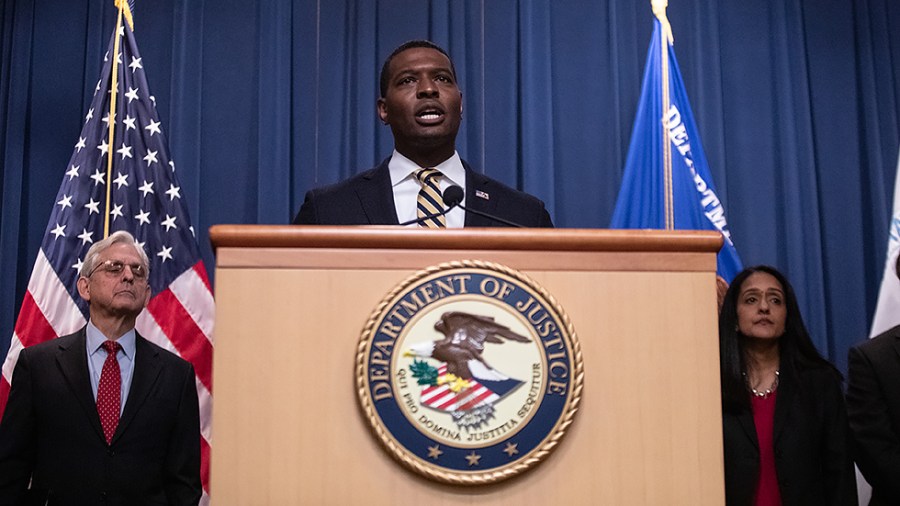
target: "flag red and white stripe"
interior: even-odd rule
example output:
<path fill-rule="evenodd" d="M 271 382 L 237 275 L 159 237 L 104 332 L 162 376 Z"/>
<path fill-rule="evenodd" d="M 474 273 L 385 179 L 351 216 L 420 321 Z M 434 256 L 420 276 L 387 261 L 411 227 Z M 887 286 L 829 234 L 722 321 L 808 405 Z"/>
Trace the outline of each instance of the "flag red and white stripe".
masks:
<path fill-rule="evenodd" d="M 470 379 L 466 387 L 456 392 L 451 389 L 451 385 L 447 381 L 447 364 L 442 364 L 438 369 L 438 385 L 426 387 L 422 390 L 420 398 L 422 404 L 431 408 L 447 412 L 462 411 L 470 410 L 475 407 L 496 402 L 500 397 L 495 393 L 481 384 L 474 378 Z"/>

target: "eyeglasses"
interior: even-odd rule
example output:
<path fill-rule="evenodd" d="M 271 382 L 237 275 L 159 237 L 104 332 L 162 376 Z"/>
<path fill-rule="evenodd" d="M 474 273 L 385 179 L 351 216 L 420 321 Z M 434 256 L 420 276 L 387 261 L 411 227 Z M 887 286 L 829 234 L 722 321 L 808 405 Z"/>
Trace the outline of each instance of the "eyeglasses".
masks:
<path fill-rule="evenodd" d="M 124 270 L 126 266 L 130 268 L 132 275 L 135 279 L 145 279 L 148 273 L 146 268 L 140 264 L 127 264 L 117 260 L 107 260 L 94 267 L 87 277 L 91 277 L 97 270 L 102 270 L 112 275 L 120 275 Z"/>

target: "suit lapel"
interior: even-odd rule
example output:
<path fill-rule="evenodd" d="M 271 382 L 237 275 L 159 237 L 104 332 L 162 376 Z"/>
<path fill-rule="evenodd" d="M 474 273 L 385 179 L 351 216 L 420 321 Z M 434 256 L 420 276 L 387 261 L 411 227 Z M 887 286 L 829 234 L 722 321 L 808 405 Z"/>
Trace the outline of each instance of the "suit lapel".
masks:
<path fill-rule="evenodd" d="M 900 332 L 896 332 L 896 337 L 893 342 L 893 347 L 897 354 L 900 355 Z"/>
<path fill-rule="evenodd" d="M 741 427 L 744 431 L 746 435 L 756 449 L 759 452 L 759 444 L 755 425 L 752 410 L 748 410 L 740 413 L 737 418 Z"/>
<path fill-rule="evenodd" d="M 463 162 L 464 167 L 466 171 L 466 188 L 465 203 L 466 207 L 475 210 L 490 214 L 496 214 L 496 210 L 498 200 L 496 195 L 491 200 L 491 181 L 485 177 L 471 169 L 467 163 Z M 502 226 L 493 220 L 471 213 L 466 213 L 465 222 L 465 227 L 485 227 Z"/>
<path fill-rule="evenodd" d="M 126 429 L 142 406 L 158 378 L 161 371 L 161 365 L 158 350 L 151 346 L 144 338 L 136 334 L 135 362 L 131 385 L 123 413 L 112 440 L 113 444 Z"/>
<path fill-rule="evenodd" d="M 70 338 L 60 338 L 56 359 L 64 378 L 73 392 L 75 397 L 84 410 L 89 421 L 98 436 L 105 441 L 91 386 L 87 361 L 86 342 L 86 327 L 85 326 Z"/>
<path fill-rule="evenodd" d="M 781 374 L 777 392 L 775 411 L 774 415 L 773 442 L 777 445 L 779 437 L 783 431 L 791 409 L 796 389 L 796 384 L 799 380 L 790 367 L 782 365 Z"/>
<path fill-rule="evenodd" d="M 356 188 L 356 192 L 363 210 L 370 224 L 380 224 L 395 225 L 399 224 L 394 201 L 388 164 L 390 157 L 381 163 L 377 168 L 364 174 Z"/>

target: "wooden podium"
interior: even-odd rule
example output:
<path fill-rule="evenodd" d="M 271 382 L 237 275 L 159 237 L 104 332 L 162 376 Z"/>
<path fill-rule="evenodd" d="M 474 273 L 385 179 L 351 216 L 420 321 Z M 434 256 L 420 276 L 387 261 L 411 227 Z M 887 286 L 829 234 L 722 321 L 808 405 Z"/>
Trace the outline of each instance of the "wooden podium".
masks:
<path fill-rule="evenodd" d="M 382 227 L 218 226 L 209 231 L 216 250 L 216 325 L 211 493 L 215 505 L 425 504 L 710 505 L 724 505 L 722 438 L 719 386 L 715 268 L 721 237 L 718 233 L 665 231 L 492 229 L 416 230 Z M 474 488 L 437 484 L 406 470 L 382 449 L 362 415 L 355 394 L 355 363 L 358 339 L 373 309 L 393 288 L 420 269 L 448 261 L 469 259 L 495 262 L 527 274 L 555 297 L 570 317 L 582 347 L 585 377 L 579 412 L 559 446 L 538 466 L 507 481 Z"/>

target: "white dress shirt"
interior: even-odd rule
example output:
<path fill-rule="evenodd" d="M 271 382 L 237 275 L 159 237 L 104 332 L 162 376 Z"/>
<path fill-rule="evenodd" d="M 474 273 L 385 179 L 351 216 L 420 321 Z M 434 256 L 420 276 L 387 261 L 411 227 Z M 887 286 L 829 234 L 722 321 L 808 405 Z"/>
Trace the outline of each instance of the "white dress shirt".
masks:
<path fill-rule="evenodd" d="M 413 173 L 422 168 L 434 168 L 440 171 L 443 175 L 439 182 L 439 186 L 442 192 L 452 185 L 458 185 L 465 191 L 466 186 L 465 171 L 460 158 L 456 150 L 451 157 L 435 167 L 421 167 L 398 152 L 394 150 L 388 165 L 389 168 L 395 206 L 399 222 L 403 223 L 417 218 L 417 199 L 421 186 Z M 465 220 L 465 212 L 457 206 L 446 214 L 446 224 L 448 228 L 463 228 Z M 418 225 L 408 225 L 413 228 Z"/>

